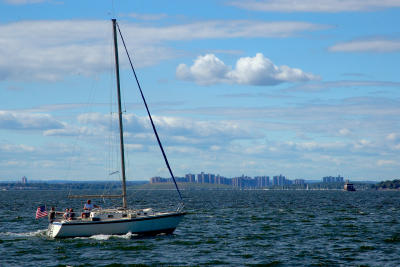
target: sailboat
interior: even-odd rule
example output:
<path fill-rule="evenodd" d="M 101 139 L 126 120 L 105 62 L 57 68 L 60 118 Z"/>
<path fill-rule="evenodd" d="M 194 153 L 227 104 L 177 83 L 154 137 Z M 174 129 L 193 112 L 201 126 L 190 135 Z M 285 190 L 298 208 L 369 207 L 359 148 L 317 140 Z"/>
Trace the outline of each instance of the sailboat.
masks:
<path fill-rule="evenodd" d="M 109 209 L 93 209 L 85 216 L 79 217 L 72 220 L 67 218 L 56 218 L 49 223 L 47 235 L 53 238 L 86 237 L 100 234 L 109 235 L 123 235 L 129 233 L 141 235 L 154 235 L 162 233 L 171 234 L 176 228 L 186 213 L 183 210 L 183 202 L 182 197 L 158 135 L 145 99 L 134 69 L 122 35 L 116 19 L 112 19 L 114 46 L 117 94 L 118 98 L 119 122 L 120 151 L 121 155 L 122 191 L 121 195 L 92 195 L 68 196 L 71 198 L 84 198 L 88 199 L 95 198 L 122 198 L 122 207 Z M 121 103 L 118 50 L 117 37 L 117 27 L 128 57 L 129 61 L 143 100 L 151 123 L 166 164 L 171 175 L 181 201 L 176 210 L 165 212 L 156 212 L 152 208 L 138 209 L 129 209 L 127 203 L 125 164 L 123 130 Z"/>

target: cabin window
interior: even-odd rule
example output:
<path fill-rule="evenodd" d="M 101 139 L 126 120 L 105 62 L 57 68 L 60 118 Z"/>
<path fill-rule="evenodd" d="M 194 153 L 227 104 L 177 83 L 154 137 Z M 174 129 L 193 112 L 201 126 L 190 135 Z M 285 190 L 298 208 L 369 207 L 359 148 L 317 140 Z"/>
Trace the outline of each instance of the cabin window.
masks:
<path fill-rule="evenodd" d="M 111 215 L 108 215 L 108 218 L 113 218 L 115 216 Z"/>
<path fill-rule="evenodd" d="M 127 214 L 122 214 L 122 217 L 125 218 L 127 217 Z"/>

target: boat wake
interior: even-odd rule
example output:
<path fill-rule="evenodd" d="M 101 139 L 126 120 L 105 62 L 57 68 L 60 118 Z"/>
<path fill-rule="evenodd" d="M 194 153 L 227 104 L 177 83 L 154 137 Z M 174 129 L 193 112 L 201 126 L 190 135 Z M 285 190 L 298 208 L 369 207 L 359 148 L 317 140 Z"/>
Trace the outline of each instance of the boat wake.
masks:
<path fill-rule="evenodd" d="M 132 238 L 136 236 L 137 236 L 137 234 L 133 234 L 130 232 L 126 233 L 128 234 L 122 235 L 107 235 L 103 234 L 95 235 L 88 237 L 77 237 L 73 239 L 86 239 L 103 240 L 109 240 L 111 238 L 131 239 Z"/>
<path fill-rule="evenodd" d="M 2 232 L 1 231 L 0 236 L 8 236 L 25 237 L 39 237 L 46 236 L 47 229 L 40 229 L 42 230 L 37 230 L 37 231 L 21 233 L 7 232 Z"/>

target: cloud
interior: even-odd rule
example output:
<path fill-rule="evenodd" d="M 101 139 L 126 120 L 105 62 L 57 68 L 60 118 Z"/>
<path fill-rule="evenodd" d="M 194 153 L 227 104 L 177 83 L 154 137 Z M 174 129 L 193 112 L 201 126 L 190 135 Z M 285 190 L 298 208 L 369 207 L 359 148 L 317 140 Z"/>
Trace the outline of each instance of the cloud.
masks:
<path fill-rule="evenodd" d="M 31 113 L 24 112 L 2 111 L 0 109 L 0 126 L 2 129 L 21 130 L 39 130 L 56 129 L 60 129 L 64 127 L 64 125 L 55 119 L 49 114 Z"/>
<path fill-rule="evenodd" d="M 307 0 L 298 1 L 294 0 L 259 0 L 239 1 L 236 0 L 228 2 L 228 4 L 244 9 L 257 11 L 276 12 L 274 11 L 283 12 L 325 12 L 329 13 L 344 12 L 369 11 L 375 11 L 378 9 L 384 9 L 394 7 L 400 7 L 400 2 L 397 0 L 350 0 L 342 1 L 344 0 L 325 0 L 321 1 Z"/>
<path fill-rule="evenodd" d="M 181 64 L 177 67 L 176 74 L 177 78 L 187 81 L 193 81 L 201 85 L 209 85 L 219 83 L 226 83 L 265 86 L 274 85 L 286 82 L 301 82 L 320 79 L 319 77 L 310 73 L 306 73 L 299 69 L 286 66 L 275 66 L 272 61 L 264 56 L 262 53 L 257 53 L 255 57 L 243 57 L 238 60 L 234 69 L 228 66 L 213 54 L 208 54 L 204 56 L 200 56 L 195 60 L 193 65 L 189 67 L 185 64 Z"/>
<path fill-rule="evenodd" d="M 395 160 L 378 160 L 377 163 L 378 166 L 395 165 L 399 165 L 398 164 Z"/>
<path fill-rule="evenodd" d="M 0 80 L 29 81 L 36 80 L 55 81 L 69 75 L 92 75 L 112 69 L 111 23 L 105 21 L 71 20 L 61 20 L 49 21 L 24 21 L 5 24 L 0 25 Z M 281 22 L 270 22 L 239 20 L 228 20 L 226 21 L 204 21 L 179 25 L 157 26 L 152 26 L 135 23 L 120 22 L 121 29 L 124 34 L 126 42 L 134 57 L 136 67 L 148 66 L 157 64 L 161 61 L 179 56 L 179 52 L 169 47 L 167 42 L 174 41 L 187 41 L 203 39 L 250 38 L 266 38 L 270 37 L 279 38 L 288 37 L 302 32 L 320 30 L 327 26 L 309 23 L 285 21 Z M 121 67 L 128 67 L 125 57 L 121 57 Z"/>
<path fill-rule="evenodd" d="M 371 40 L 357 40 L 348 42 L 340 43 L 330 47 L 328 51 L 335 52 L 372 52 L 387 53 L 400 51 L 400 40 L 375 39 Z"/>
<path fill-rule="evenodd" d="M 48 0 L 5 0 L 6 3 L 13 5 L 18 5 L 31 4 L 35 4 L 45 2 Z"/>
<path fill-rule="evenodd" d="M 386 138 L 387 140 L 392 141 L 399 141 L 400 139 L 400 135 L 396 133 L 391 133 L 387 135 Z"/>
<path fill-rule="evenodd" d="M 229 75 L 230 71 L 231 73 L 231 68 L 227 66 L 219 59 L 215 55 L 211 54 L 206 54 L 208 55 L 198 57 L 190 68 L 185 64 L 181 64 L 177 67 L 176 74 L 177 78 L 187 81 L 194 81 L 200 84 L 207 85 L 218 83 L 230 82 Z"/>
<path fill-rule="evenodd" d="M 387 134 L 400 132 L 399 126 L 397 122 L 400 115 L 400 98 L 368 97 L 357 97 L 340 100 L 336 100 L 328 99 L 324 101 L 287 105 L 280 107 L 270 105 L 254 107 L 211 107 L 187 109 L 166 110 L 164 114 L 183 114 L 186 116 L 194 115 L 198 117 L 204 116 L 209 117 L 246 121 L 251 129 L 257 129 L 271 138 L 285 139 L 289 136 L 307 136 L 313 141 L 320 138 L 335 138 L 332 140 L 339 140 L 354 141 L 354 139 L 377 140 L 382 143 L 387 139 Z"/>
<path fill-rule="evenodd" d="M 131 17 L 140 20 L 150 21 L 155 20 L 159 20 L 163 19 L 167 17 L 167 14 L 146 14 L 132 13 L 128 13 L 130 14 L 123 15 L 121 16 Z"/>
<path fill-rule="evenodd" d="M 252 131 L 251 131 L 242 127 L 241 123 L 227 120 L 217 121 L 209 121 L 197 120 L 186 118 L 163 116 L 153 116 L 152 117 L 158 131 L 177 139 L 179 141 L 187 141 L 191 138 L 227 138 L 225 140 L 240 138 L 248 138 L 258 135 Z M 123 116 L 124 122 L 124 127 L 128 135 L 136 134 L 151 133 L 152 129 L 147 116 L 138 116 L 134 114 L 126 114 Z M 110 124 L 110 115 L 101 114 L 99 113 L 86 113 L 78 116 L 78 123 L 95 126 L 97 130 L 104 130 L 108 128 Z M 148 135 L 142 135 L 143 137 L 148 138 Z"/>
<path fill-rule="evenodd" d="M 371 178 L 391 176 L 390 165 L 384 162 L 377 166 L 378 160 L 388 160 L 399 162 L 398 125 L 397 121 L 400 114 L 399 99 L 368 97 L 370 98 L 351 98 L 338 101 L 323 103 L 288 104 L 284 106 L 210 108 L 186 110 L 180 108 L 177 112 L 185 115 L 165 116 L 155 116 L 155 121 L 165 148 L 171 161 L 178 167 L 175 172 L 182 175 L 186 171 L 199 171 L 203 170 L 219 172 L 224 175 L 236 175 L 240 172 L 251 175 L 280 173 L 282 169 L 286 170 L 284 174 L 294 176 L 300 173 L 314 177 L 320 177 L 339 170 L 345 170 L 347 175 L 362 174 Z M 44 134 L 54 136 L 45 140 L 57 140 L 57 146 L 51 147 L 46 144 L 36 147 L 27 143 L 25 148 L 18 145 L 0 145 L 0 165 L 19 161 L 22 154 L 28 167 L 34 164 L 45 164 L 48 159 L 54 164 L 55 173 L 62 175 L 66 161 L 73 157 L 71 141 L 77 138 L 68 138 L 68 135 L 80 135 L 95 134 L 89 138 L 82 138 L 82 158 L 74 160 L 79 164 L 86 165 L 88 169 L 102 165 L 103 146 L 111 120 L 110 114 L 86 113 L 73 120 L 74 125 L 63 123 L 64 128 L 46 130 Z M 158 159 L 158 149 L 146 117 L 127 113 L 124 117 L 126 131 L 127 150 L 137 151 L 129 156 L 135 157 L 134 163 L 152 166 L 153 162 L 149 163 L 144 158 Z M 154 169 L 150 168 L 132 177 L 148 177 L 154 174 Z M 254 167 L 240 167 L 245 155 L 247 161 L 256 163 Z M 304 134 L 311 138 L 305 140 L 299 140 L 297 133 Z M 194 120 L 187 117 L 194 113 L 198 115 Z M 101 173 L 93 168 L 93 172 L 100 178 Z M 83 132 L 85 126 L 93 132 Z M 199 162 L 197 166 L 192 166 L 194 162 Z M 178 166 L 190 166 L 183 169 Z"/>
<path fill-rule="evenodd" d="M 363 139 L 359 140 L 353 144 L 353 147 L 356 149 L 360 149 L 367 148 L 373 145 L 371 141 Z"/>
<path fill-rule="evenodd" d="M 351 131 L 350 130 L 346 128 L 343 128 L 339 130 L 339 135 L 343 136 L 347 136 L 351 134 Z"/>
<path fill-rule="evenodd" d="M 296 85 L 282 90 L 288 92 L 298 92 L 296 91 L 305 92 L 317 92 L 334 88 L 358 87 L 362 88 L 363 87 L 400 87 L 400 82 L 384 81 L 357 80 L 342 80 L 338 81 L 314 82 L 311 83 Z"/>
<path fill-rule="evenodd" d="M 36 149 L 34 147 L 22 144 L 18 145 L 10 144 L 0 144 L 0 151 L 5 152 L 19 153 L 34 152 Z"/>
<path fill-rule="evenodd" d="M 95 135 L 99 133 L 99 129 L 95 129 L 87 127 L 79 127 L 67 125 L 65 125 L 65 127 L 61 129 L 53 129 L 45 130 L 43 133 L 44 136 L 71 136 L 90 135 Z"/>

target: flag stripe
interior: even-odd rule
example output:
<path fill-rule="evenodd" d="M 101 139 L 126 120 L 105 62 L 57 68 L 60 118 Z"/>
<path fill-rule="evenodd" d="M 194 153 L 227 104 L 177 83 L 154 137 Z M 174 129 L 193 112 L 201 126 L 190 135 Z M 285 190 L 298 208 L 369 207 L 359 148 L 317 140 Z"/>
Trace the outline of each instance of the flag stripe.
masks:
<path fill-rule="evenodd" d="M 46 208 L 45 206 L 40 206 L 37 208 L 36 215 L 36 219 L 44 217 L 48 215 L 48 211 L 47 213 Z"/>

